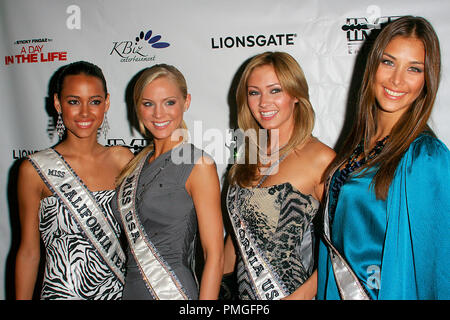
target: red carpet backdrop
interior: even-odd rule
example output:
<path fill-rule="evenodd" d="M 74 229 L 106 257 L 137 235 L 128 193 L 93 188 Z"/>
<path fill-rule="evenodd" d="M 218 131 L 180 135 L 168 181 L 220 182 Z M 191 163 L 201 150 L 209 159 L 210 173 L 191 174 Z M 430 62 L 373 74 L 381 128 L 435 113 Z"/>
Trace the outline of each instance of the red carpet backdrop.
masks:
<path fill-rule="evenodd" d="M 384 23 L 403 15 L 417 15 L 425 17 L 432 23 L 440 39 L 442 54 L 442 81 L 430 125 L 446 144 L 450 146 L 450 76 L 450 21 L 448 17 L 450 2 L 438 0 L 348 0 L 344 1 L 324 0 L 248 0 L 244 1 L 190 0 L 116 0 L 0 0 L 0 91 L 2 115 L 0 119 L 1 152 L 0 157 L 0 298 L 5 300 L 13 285 L 14 251 L 18 244 L 19 230 L 16 197 L 17 166 L 23 156 L 56 144 L 58 138 L 54 131 L 54 114 L 51 95 L 52 77 L 61 66 L 79 60 L 85 60 L 99 65 L 105 73 L 111 98 L 111 107 L 108 113 L 110 130 L 105 138 L 99 135 L 99 141 L 106 145 L 125 145 L 135 151 L 147 143 L 132 124 L 133 115 L 129 112 L 133 82 L 141 70 L 154 64 L 162 63 L 173 64 L 185 75 L 192 98 L 191 106 L 185 115 L 192 142 L 210 153 L 216 159 L 219 175 L 222 179 L 232 156 L 233 146 L 233 130 L 236 125 L 236 110 L 234 100 L 234 91 L 241 67 L 248 58 L 265 51 L 286 51 L 296 58 L 304 70 L 310 89 L 310 97 L 316 113 L 315 135 L 331 147 L 338 147 L 344 129 L 352 117 L 354 98 L 361 79 L 365 54 L 372 36 Z"/>

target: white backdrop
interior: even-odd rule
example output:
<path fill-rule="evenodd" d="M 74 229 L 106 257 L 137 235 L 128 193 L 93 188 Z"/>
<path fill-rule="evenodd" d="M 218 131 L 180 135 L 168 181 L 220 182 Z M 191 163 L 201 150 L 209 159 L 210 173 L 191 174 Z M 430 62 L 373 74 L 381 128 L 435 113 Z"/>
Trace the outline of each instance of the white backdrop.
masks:
<path fill-rule="evenodd" d="M 298 60 L 304 70 L 309 84 L 311 100 L 316 112 L 315 135 L 330 147 L 335 147 L 351 110 L 351 96 L 361 77 L 358 52 L 367 35 L 389 19 L 408 14 L 424 16 L 432 23 L 440 37 L 443 63 L 441 87 L 430 124 L 437 134 L 446 144 L 450 146 L 450 113 L 447 108 L 450 98 L 448 70 L 450 65 L 450 22 L 448 18 L 450 3 L 439 0 L 348 0 L 344 1 L 324 0 L 245 0 L 218 1 L 214 0 L 137 0 L 121 1 L 109 0 L 0 0 L 0 91 L 2 114 L 0 121 L 1 152 L 0 159 L 0 299 L 12 298 L 14 256 L 19 234 L 16 197 L 17 164 L 22 156 L 55 144 L 57 139 L 52 130 L 52 117 L 46 104 L 51 77 L 62 65 L 79 60 L 87 60 L 100 66 L 105 73 L 111 98 L 111 107 L 108 116 L 111 129 L 106 139 L 100 138 L 101 144 L 123 144 L 133 148 L 142 145 L 142 137 L 130 124 L 127 103 L 133 78 L 143 69 L 156 63 L 173 64 L 185 74 L 192 97 L 191 107 L 185 115 L 193 143 L 208 150 L 215 157 L 221 179 L 225 171 L 229 155 L 230 129 L 236 121 L 233 99 L 234 89 L 239 69 L 246 59 L 267 50 L 288 52 Z"/>

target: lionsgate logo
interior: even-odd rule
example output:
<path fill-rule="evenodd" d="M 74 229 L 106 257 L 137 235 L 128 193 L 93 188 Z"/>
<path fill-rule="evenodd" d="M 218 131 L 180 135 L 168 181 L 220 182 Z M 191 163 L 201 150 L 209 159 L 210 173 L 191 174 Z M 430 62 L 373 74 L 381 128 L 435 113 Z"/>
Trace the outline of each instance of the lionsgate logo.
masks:
<path fill-rule="evenodd" d="M 227 36 L 223 37 L 215 37 L 211 38 L 211 49 L 223 49 L 253 47 L 283 46 L 289 46 L 295 44 L 296 33 L 287 33 L 285 34 L 274 34 L 266 35 L 262 34 L 258 35 Z"/>
<path fill-rule="evenodd" d="M 381 10 L 379 6 L 372 5 L 367 8 L 368 17 L 362 17 L 346 18 L 346 23 L 340 28 L 346 32 L 348 54 L 353 55 L 357 55 L 363 43 L 368 40 L 371 33 L 375 30 L 380 30 L 386 24 L 400 17 L 398 16 L 381 16 Z"/>
<path fill-rule="evenodd" d="M 117 56 L 120 58 L 120 62 L 154 62 L 156 57 L 152 49 L 163 49 L 169 47 L 170 43 L 161 40 L 162 36 L 158 34 L 154 34 L 152 30 L 145 31 L 141 31 L 137 34 L 133 40 L 113 41 L 113 46 L 110 52 L 110 56 Z"/>

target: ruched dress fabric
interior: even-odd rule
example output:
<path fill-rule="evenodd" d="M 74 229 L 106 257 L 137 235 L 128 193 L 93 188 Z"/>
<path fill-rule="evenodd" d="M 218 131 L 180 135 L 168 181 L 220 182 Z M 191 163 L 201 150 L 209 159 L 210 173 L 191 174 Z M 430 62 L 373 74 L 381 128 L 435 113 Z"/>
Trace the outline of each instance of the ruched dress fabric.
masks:
<path fill-rule="evenodd" d="M 399 163 L 386 200 L 377 200 L 370 184 L 377 169 L 372 169 L 365 175 L 358 173 L 351 175 L 340 191 L 338 199 L 330 198 L 330 205 L 337 200 L 335 212 L 330 214 L 331 238 L 333 244 L 344 257 L 354 271 L 372 299 L 388 300 L 395 299 L 406 300 L 427 299 L 450 299 L 450 291 L 450 152 L 442 142 L 430 135 L 422 134 L 412 143 Z M 318 299 L 336 300 L 340 297 L 326 245 L 321 241 L 319 247 L 318 280 Z"/>
<path fill-rule="evenodd" d="M 267 187 L 245 188 L 234 185 L 229 188 L 237 188 L 237 199 L 229 197 L 227 201 L 228 210 L 235 210 L 239 212 L 240 219 L 245 225 L 277 280 L 288 294 L 292 293 L 311 276 L 314 266 L 314 238 L 312 221 L 319 209 L 319 202 L 310 195 L 305 195 L 298 191 L 289 182 Z M 237 271 L 239 298 L 243 300 L 256 300 L 257 296 L 248 272 L 245 268 L 240 252 L 237 250 Z"/>
<path fill-rule="evenodd" d="M 139 219 L 142 224 L 148 238 L 175 275 L 189 299 L 198 299 L 199 290 L 195 270 L 195 246 L 198 228 L 196 212 L 193 201 L 185 187 L 186 182 L 190 175 L 195 164 L 204 152 L 191 144 L 185 143 L 161 155 L 150 163 L 146 161 L 140 175 L 136 195 L 136 208 Z M 154 300 L 148 289 L 129 246 L 127 246 L 127 270 L 123 295 L 123 300 Z M 112 202 L 112 208 L 117 219 L 121 221 L 120 214 L 118 210 L 116 195 Z M 175 162 L 171 152 L 176 153 L 177 160 Z M 182 157 L 184 162 L 179 163 Z"/>
<path fill-rule="evenodd" d="M 41 294 L 41 299 L 50 300 L 115 300 L 121 298 L 123 286 L 106 264 L 103 259 L 86 237 L 62 202 L 56 196 L 50 196 L 41 200 L 39 215 L 39 226 L 42 239 L 46 249 L 44 277 Z M 115 192 L 114 190 L 92 192 L 116 234 L 120 235 L 120 227 L 112 213 L 110 202 Z"/>

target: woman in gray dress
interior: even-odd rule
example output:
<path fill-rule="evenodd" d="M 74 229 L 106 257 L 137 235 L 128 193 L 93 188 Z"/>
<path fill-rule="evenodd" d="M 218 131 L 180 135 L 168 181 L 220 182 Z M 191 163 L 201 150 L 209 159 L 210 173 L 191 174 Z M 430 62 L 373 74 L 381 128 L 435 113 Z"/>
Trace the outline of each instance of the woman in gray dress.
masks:
<path fill-rule="evenodd" d="M 183 120 L 183 114 L 190 106 L 190 98 L 184 77 L 175 67 L 168 65 L 155 65 L 143 72 L 134 86 L 134 101 L 141 132 L 152 136 L 152 143 L 139 153 L 118 179 L 118 194 L 112 205 L 116 215 L 122 221 L 128 242 L 127 256 L 128 260 L 123 299 L 216 299 L 218 295 L 223 265 L 223 229 L 220 202 L 220 186 L 214 161 L 201 150 L 186 142 L 186 127 Z M 205 261 L 199 288 L 194 269 L 196 234 L 199 233 Z"/>

